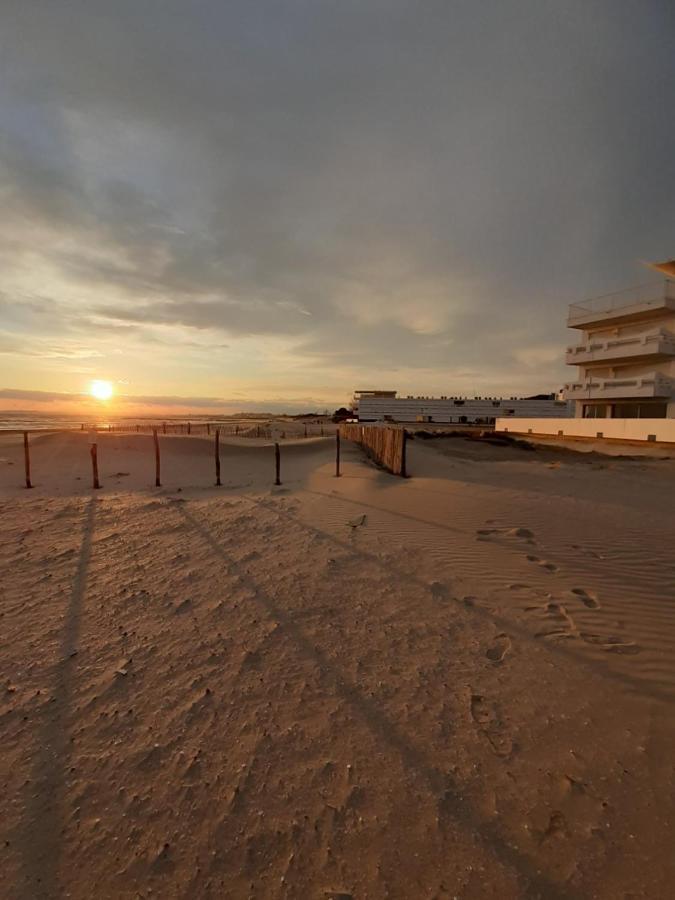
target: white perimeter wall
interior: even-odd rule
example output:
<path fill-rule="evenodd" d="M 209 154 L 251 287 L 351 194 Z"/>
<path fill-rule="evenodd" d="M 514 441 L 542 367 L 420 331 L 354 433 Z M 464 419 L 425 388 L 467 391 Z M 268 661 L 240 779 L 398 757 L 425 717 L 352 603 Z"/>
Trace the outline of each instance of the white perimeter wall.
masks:
<path fill-rule="evenodd" d="M 586 419 L 578 418 L 553 420 L 549 418 L 497 418 L 494 430 L 527 435 L 528 433 L 546 435 L 559 436 L 561 431 L 563 437 L 584 437 L 595 438 L 600 434 L 606 438 L 648 441 L 650 434 L 655 436 L 652 440 L 675 443 L 675 419 L 670 418 L 650 419 L 631 418 L 627 419 L 612 419 L 606 418 Z"/>

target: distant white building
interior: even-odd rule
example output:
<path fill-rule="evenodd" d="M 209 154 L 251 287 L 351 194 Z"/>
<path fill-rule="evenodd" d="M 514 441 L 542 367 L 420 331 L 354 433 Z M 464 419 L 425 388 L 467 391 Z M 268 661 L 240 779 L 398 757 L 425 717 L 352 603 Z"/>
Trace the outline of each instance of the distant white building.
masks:
<path fill-rule="evenodd" d="M 579 366 L 576 380 L 564 386 L 564 396 L 575 403 L 575 417 L 610 419 L 644 419 L 675 418 L 675 281 L 666 278 L 663 284 L 650 285 L 604 296 L 569 306 L 568 327 L 581 330 L 583 336 L 580 344 L 567 348 L 567 364 Z M 664 274 L 675 274 L 675 262 L 655 265 Z"/>
<path fill-rule="evenodd" d="M 360 422 L 388 421 L 406 423 L 467 424 L 494 424 L 496 417 L 512 417 L 561 418 L 572 416 L 572 408 L 565 400 L 556 399 L 554 395 L 525 398 L 500 398 L 492 397 L 472 398 L 456 396 L 428 397 L 398 397 L 396 391 L 360 390 L 354 394 L 354 408 Z"/>

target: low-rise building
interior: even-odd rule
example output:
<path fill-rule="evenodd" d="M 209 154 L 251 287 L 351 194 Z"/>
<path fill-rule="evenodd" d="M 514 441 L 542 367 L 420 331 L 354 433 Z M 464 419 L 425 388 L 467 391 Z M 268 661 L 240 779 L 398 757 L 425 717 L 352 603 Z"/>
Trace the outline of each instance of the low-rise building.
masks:
<path fill-rule="evenodd" d="M 424 397 L 398 397 L 396 391 L 355 391 L 354 408 L 360 422 L 388 421 L 406 423 L 467 424 L 494 424 L 496 417 L 569 417 L 572 413 L 570 405 L 552 394 L 525 398 L 508 398 L 486 397 L 473 398 L 458 396 Z"/>

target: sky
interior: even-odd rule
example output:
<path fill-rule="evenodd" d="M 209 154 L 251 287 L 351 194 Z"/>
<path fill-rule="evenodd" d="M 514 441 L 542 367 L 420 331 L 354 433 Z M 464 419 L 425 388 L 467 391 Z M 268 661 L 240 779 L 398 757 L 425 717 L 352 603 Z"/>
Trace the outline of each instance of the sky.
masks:
<path fill-rule="evenodd" d="M 70 408 L 94 378 L 113 381 L 120 409 L 231 411 L 262 409 L 295 411 L 343 405 L 355 389 L 395 389 L 404 394 L 522 395 L 558 390 L 566 379 L 564 349 L 575 337 L 564 327 L 568 303 L 654 279 L 640 261 L 672 257 L 675 251 L 675 8 L 671 0 L 127 0 L 0 0 L 0 409 Z"/>

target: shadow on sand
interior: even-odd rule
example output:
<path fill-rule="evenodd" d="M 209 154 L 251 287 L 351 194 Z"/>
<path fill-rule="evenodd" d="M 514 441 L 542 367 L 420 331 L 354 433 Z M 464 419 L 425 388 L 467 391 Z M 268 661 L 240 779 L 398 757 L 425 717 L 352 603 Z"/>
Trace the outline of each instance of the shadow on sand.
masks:
<path fill-rule="evenodd" d="M 413 744 L 383 712 L 378 704 L 363 694 L 305 634 L 292 617 L 261 589 L 257 582 L 230 557 L 205 525 L 183 507 L 176 507 L 176 511 L 182 516 L 224 562 L 229 572 L 250 589 L 259 603 L 293 642 L 301 655 L 315 663 L 331 681 L 336 692 L 347 702 L 379 740 L 398 756 L 404 766 L 412 776 L 422 781 L 437 802 L 440 822 L 451 821 L 465 829 L 472 837 L 477 836 L 499 861 L 518 876 L 522 883 L 524 897 L 544 897 L 548 900 L 569 900 L 574 894 L 549 879 L 538 870 L 535 862 L 519 852 L 500 835 L 495 827 L 480 820 L 461 795 L 451 776 L 435 767 L 422 750 Z"/>
<path fill-rule="evenodd" d="M 53 669 L 48 701 L 41 713 L 42 719 L 36 738 L 31 776 L 26 786 L 25 811 L 19 842 L 22 859 L 22 882 L 17 895 L 26 899 L 60 897 L 62 893 L 59 883 L 59 870 L 64 826 L 64 800 L 67 772 L 71 754 L 71 744 L 69 736 L 69 720 L 76 665 L 76 654 L 90 559 L 97 500 L 93 496 L 85 508 L 82 526 L 81 547 L 59 642 L 58 657 Z"/>

